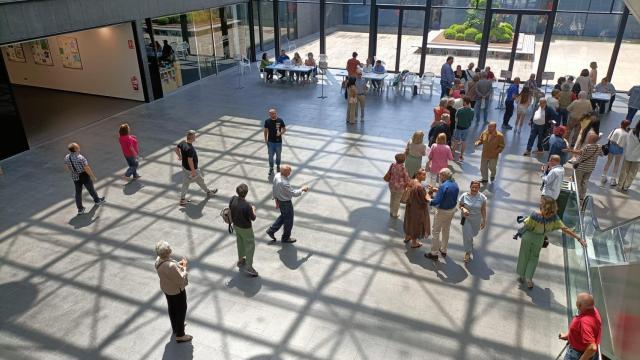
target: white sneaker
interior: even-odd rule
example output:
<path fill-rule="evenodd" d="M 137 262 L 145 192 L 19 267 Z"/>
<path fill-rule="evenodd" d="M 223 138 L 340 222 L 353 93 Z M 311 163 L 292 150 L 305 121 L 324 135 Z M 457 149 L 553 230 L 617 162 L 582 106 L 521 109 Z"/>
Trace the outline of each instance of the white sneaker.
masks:
<path fill-rule="evenodd" d="M 610 186 L 617 186 L 617 182 L 615 178 L 612 177 L 610 180 Z"/>
<path fill-rule="evenodd" d="M 607 182 L 607 177 L 603 175 L 600 180 L 601 187 L 602 186 L 604 186 Z"/>

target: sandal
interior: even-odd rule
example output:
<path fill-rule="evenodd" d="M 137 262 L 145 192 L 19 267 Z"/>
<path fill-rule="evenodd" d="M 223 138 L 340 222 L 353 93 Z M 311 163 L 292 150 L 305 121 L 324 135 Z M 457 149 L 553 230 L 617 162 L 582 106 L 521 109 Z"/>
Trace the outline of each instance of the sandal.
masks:
<path fill-rule="evenodd" d="M 411 245 L 411 248 L 418 248 L 422 246 L 422 243 L 417 243 L 417 245 Z"/>

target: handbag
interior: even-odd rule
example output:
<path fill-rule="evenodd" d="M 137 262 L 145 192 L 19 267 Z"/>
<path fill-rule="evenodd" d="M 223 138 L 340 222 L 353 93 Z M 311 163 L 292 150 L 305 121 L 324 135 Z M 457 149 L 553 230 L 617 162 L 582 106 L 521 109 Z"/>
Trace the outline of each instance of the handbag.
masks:
<path fill-rule="evenodd" d="M 613 130 L 609 135 L 607 139 L 608 139 L 608 142 L 606 144 L 602 145 L 602 151 L 604 156 L 606 156 L 608 155 L 610 151 L 610 147 L 611 141 L 610 139 L 613 133 Z"/>
<path fill-rule="evenodd" d="M 391 172 L 392 166 L 391 164 L 387 172 L 384 176 L 383 179 L 385 182 L 389 182 L 391 178 Z"/>
<path fill-rule="evenodd" d="M 407 186 L 404 190 L 400 200 L 401 205 L 402 204 L 407 204 L 408 202 L 411 190 L 411 186 Z"/>

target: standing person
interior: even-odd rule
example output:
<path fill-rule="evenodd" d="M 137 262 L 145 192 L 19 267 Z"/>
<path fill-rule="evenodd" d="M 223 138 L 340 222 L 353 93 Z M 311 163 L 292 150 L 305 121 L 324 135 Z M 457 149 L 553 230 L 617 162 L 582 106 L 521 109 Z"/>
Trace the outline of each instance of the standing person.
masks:
<path fill-rule="evenodd" d="M 635 115 L 640 107 L 640 85 L 632 87 L 627 93 L 629 97 L 628 102 L 628 112 L 626 116 L 626 120 L 632 121 Z"/>
<path fill-rule="evenodd" d="M 431 126 L 429 133 L 428 132 L 429 146 L 434 144 L 439 134 L 448 134 L 450 130 L 450 116 L 447 112 L 441 116 L 441 121 L 434 121 Z"/>
<path fill-rule="evenodd" d="M 534 111 L 534 114 L 530 122 L 531 130 L 524 156 L 530 156 L 533 145 L 537 137 L 537 152 L 539 153 L 543 152 L 543 148 L 542 143 L 545 136 L 550 128 L 552 121 L 558 121 L 559 119 L 557 113 L 549 106 L 547 106 L 547 99 L 541 98 L 537 107 Z"/>
<path fill-rule="evenodd" d="M 468 94 L 469 83 L 474 77 L 476 75 L 474 69 L 475 66 L 474 63 L 470 63 L 467 68 L 467 69 L 464 70 L 466 76 L 465 89 L 465 94 L 469 95 Z M 475 94 L 473 98 L 472 96 L 471 99 L 475 99 Z"/>
<path fill-rule="evenodd" d="M 292 198 L 300 196 L 305 192 L 309 192 L 309 186 L 304 186 L 299 189 L 294 190 L 289 183 L 289 177 L 292 171 L 291 167 L 287 165 L 282 165 L 282 171 L 275 175 L 273 182 L 273 197 L 276 202 L 276 207 L 280 209 L 280 215 L 266 232 L 272 243 L 276 242 L 275 234 L 284 224 L 284 228 L 281 240 L 284 243 L 293 243 L 298 241 L 290 236 L 294 221 L 294 211 L 292 202 Z"/>
<path fill-rule="evenodd" d="M 614 86 L 610 83 L 608 78 L 604 77 L 595 87 L 595 92 L 605 93 L 610 95 L 610 99 L 608 102 L 608 112 L 610 112 L 612 108 L 613 103 L 615 100 L 616 90 Z M 607 101 L 601 100 L 595 100 L 595 103 L 598 105 L 600 114 L 604 114 L 606 106 Z"/>
<path fill-rule="evenodd" d="M 155 247 L 157 257 L 155 263 L 155 268 L 160 281 L 160 287 L 167 300 L 169 316 L 173 332 L 176 336 L 176 343 L 188 342 L 192 340 L 193 336 L 185 334 L 185 323 L 187 308 L 187 304 L 186 287 L 188 283 L 187 259 L 183 257 L 179 262 L 171 259 L 172 250 L 167 241 L 159 241 Z"/>
<path fill-rule="evenodd" d="M 399 153 L 395 155 L 395 163 L 391 164 L 384 178 L 388 182 L 388 186 L 390 191 L 390 217 L 394 218 L 398 218 L 398 212 L 402 195 L 406 187 L 409 183 L 411 179 L 408 174 L 404 164 L 406 157 L 404 153 Z"/>
<path fill-rule="evenodd" d="M 532 74 L 534 73 L 530 74 L 530 78 L 525 82 L 524 87 L 528 87 L 532 94 L 534 94 L 537 92 L 538 88 L 536 78 L 536 74 Z"/>
<path fill-rule="evenodd" d="M 159 60 L 167 62 L 174 62 L 175 60 L 175 53 L 172 47 L 169 45 L 168 40 L 163 40 L 163 45 L 161 55 L 159 59 Z"/>
<path fill-rule="evenodd" d="M 497 80 L 494 73 L 492 72 L 490 67 L 488 66 L 485 67 L 485 71 L 487 74 L 487 79 L 493 82 L 497 81 Z"/>
<path fill-rule="evenodd" d="M 451 222 L 455 213 L 459 192 L 458 186 L 453 179 L 453 175 L 451 170 L 447 168 L 442 168 L 439 173 L 439 178 L 441 185 L 437 188 L 429 186 L 429 193 L 436 192 L 436 196 L 432 199 L 426 198 L 430 201 L 429 206 L 436 206 L 432 231 L 433 236 L 431 250 L 424 256 L 432 260 L 438 260 L 438 252 L 446 258 L 448 245 L 450 228 Z M 439 237 L 442 233 L 442 239 Z"/>
<path fill-rule="evenodd" d="M 552 108 L 555 112 L 558 112 L 559 106 L 559 102 L 560 90 L 553 89 L 551 93 L 546 99 L 547 101 L 547 105 Z M 560 120 L 558 117 L 558 121 Z"/>
<path fill-rule="evenodd" d="M 235 230 L 238 255 L 238 259 L 237 266 L 240 268 L 246 265 L 245 272 L 253 277 L 259 276 L 258 272 L 252 267 L 255 248 L 255 239 L 252 227 L 252 223 L 256 218 L 256 207 L 245 200 L 249 190 L 247 185 L 243 183 L 236 187 L 236 192 L 237 196 L 233 196 L 230 201 L 229 206 L 231 220 Z"/>
<path fill-rule="evenodd" d="M 438 106 L 434 107 L 433 111 L 434 113 L 434 123 L 437 122 L 441 121 L 441 116 L 446 113 L 447 114 L 451 113 L 450 112 L 447 108 L 448 102 L 448 98 L 443 96 L 440 100 L 440 101 Z"/>
<path fill-rule="evenodd" d="M 198 158 L 196 150 L 192 143 L 196 140 L 196 132 L 193 130 L 189 130 L 186 135 L 186 139 L 178 144 L 175 149 L 179 161 L 181 161 L 183 170 L 184 177 L 182 187 L 179 206 L 186 206 L 187 203 L 186 196 L 189 186 L 192 182 L 196 182 L 205 193 L 207 197 L 212 197 L 217 193 L 218 189 L 209 190 L 203 178 L 202 172 L 198 167 Z"/>
<path fill-rule="evenodd" d="M 571 86 L 566 82 L 562 84 L 558 98 L 558 112 L 560 119 L 561 124 L 566 126 L 569 117 L 569 113 L 567 107 L 572 103 L 572 97 Z"/>
<path fill-rule="evenodd" d="M 562 88 L 562 85 L 566 82 L 566 78 L 564 77 L 559 77 L 557 80 L 557 82 L 554 87 L 554 89 L 559 90 L 563 89 Z"/>
<path fill-rule="evenodd" d="M 603 156 L 602 146 L 597 143 L 599 136 L 595 133 L 589 133 L 587 140 L 587 145 L 580 149 L 568 150 L 578 156 L 575 167 L 576 184 L 578 191 L 581 203 L 583 202 L 586 196 L 587 188 L 590 176 L 595 168 L 598 156 Z"/>
<path fill-rule="evenodd" d="M 598 67 L 596 62 L 591 62 L 590 65 L 589 78 L 591 82 L 592 85 L 597 83 L 598 76 L 597 75 L 597 69 Z"/>
<path fill-rule="evenodd" d="M 456 70 L 454 72 L 454 76 L 455 78 L 460 80 L 463 84 L 471 78 L 467 78 L 467 74 L 466 71 L 462 70 L 461 65 L 457 65 L 456 68 Z"/>
<path fill-rule="evenodd" d="M 440 170 L 448 167 L 448 161 L 453 160 L 453 156 L 450 147 L 446 144 L 447 140 L 447 135 L 444 133 L 440 133 L 437 137 L 435 143 L 431 146 L 430 151 L 428 156 L 430 167 L 429 165 L 430 179 L 430 184 L 435 185 L 433 184 L 439 183 L 439 176 Z"/>
<path fill-rule="evenodd" d="M 358 69 L 362 66 L 361 62 L 357 59 L 358 55 L 356 51 L 352 53 L 352 58 L 348 59 L 347 63 L 346 64 L 346 69 L 349 77 L 355 79 L 357 74 Z"/>
<path fill-rule="evenodd" d="M 426 170 L 420 167 L 416 172 L 415 179 L 412 179 L 407 186 L 409 194 L 406 204 L 403 227 L 405 235 L 405 243 L 410 242 L 410 248 L 417 248 L 423 246 L 418 240 L 429 237 L 430 231 L 430 223 L 428 202 L 429 200 L 427 193 L 422 183 L 426 178 Z"/>
<path fill-rule="evenodd" d="M 603 172 L 600 182 L 603 187 L 608 181 L 609 168 L 613 160 L 614 165 L 610 180 L 611 187 L 617 185 L 616 179 L 618 176 L 618 172 L 620 163 L 623 158 L 624 147 L 626 143 L 631 122 L 625 119 L 621 123 L 619 128 L 613 130 L 608 136 L 609 148 L 606 164 L 604 165 Z"/>
<path fill-rule="evenodd" d="M 422 161 L 422 157 L 427 155 L 427 148 L 424 142 L 424 131 L 416 131 L 408 142 L 405 151 L 406 157 L 405 164 L 408 174 L 410 178 L 414 178 L 416 171 L 421 167 Z"/>
<path fill-rule="evenodd" d="M 441 86 L 441 98 L 448 96 L 450 90 L 452 86 L 455 79 L 454 73 L 452 68 L 452 64 L 454 60 L 454 56 L 448 56 L 445 63 L 441 66 L 441 78 L 440 82 Z"/>
<path fill-rule="evenodd" d="M 488 113 L 490 106 L 491 99 L 493 92 L 493 85 L 491 81 L 487 79 L 487 75 L 484 71 L 480 73 L 480 79 L 476 87 L 476 101 L 474 110 L 476 117 L 476 121 L 480 121 L 480 112 L 482 111 L 484 119 L 484 123 L 488 123 Z"/>
<path fill-rule="evenodd" d="M 556 155 L 551 155 L 547 165 L 542 167 L 543 171 L 542 180 L 542 186 L 541 190 L 542 196 L 547 196 L 557 201 L 561 191 L 561 187 L 564 177 L 564 167 L 562 166 L 560 156 Z M 560 211 L 561 214 L 564 211 Z"/>
<path fill-rule="evenodd" d="M 505 106 L 506 107 L 505 112 L 503 119 L 502 128 L 509 130 L 513 129 L 513 127 L 509 125 L 510 118 L 512 117 L 514 110 L 514 102 L 519 93 L 520 77 L 516 77 L 513 82 L 509 87 L 506 93 Z"/>
<path fill-rule="evenodd" d="M 475 106 L 477 94 L 477 85 L 480 80 L 480 79 L 479 75 L 475 74 L 467 84 L 466 96 L 470 99 L 471 108 L 475 110 Z"/>
<path fill-rule="evenodd" d="M 68 148 L 69 153 L 65 157 L 64 162 L 70 174 L 75 186 L 75 200 L 79 215 L 83 214 L 85 211 L 82 201 L 82 187 L 85 187 L 93 199 L 96 205 L 101 205 L 105 203 L 105 197 L 99 197 L 94 188 L 94 182 L 97 181 L 96 177 L 86 158 L 80 153 L 80 146 L 76 143 L 69 143 Z"/>
<path fill-rule="evenodd" d="M 485 184 L 489 181 L 487 179 L 490 171 L 491 175 L 490 180 L 494 183 L 497 170 L 496 169 L 499 156 L 505 146 L 504 136 L 501 132 L 497 131 L 497 127 L 495 122 L 490 122 L 486 130 L 482 132 L 479 138 L 475 141 L 475 146 L 483 145 L 480 169 L 482 176 L 482 183 Z"/>
<path fill-rule="evenodd" d="M 640 167 L 640 121 L 639 121 L 632 132 L 627 135 L 624 147 L 624 159 L 617 187 L 618 191 L 626 192 L 630 187 Z"/>
<path fill-rule="evenodd" d="M 355 124 L 357 120 L 357 116 L 358 98 L 356 86 L 355 84 L 348 86 L 347 91 L 348 96 L 347 101 L 347 122 L 350 124 Z"/>
<path fill-rule="evenodd" d="M 585 69 L 583 69 L 580 74 L 580 76 L 576 79 L 576 83 L 579 87 L 580 91 L 585 91 L 587 94 L 589 100 L 593 91 L 593 87 L 594 83 L 593 84 L 589 76 L 589 70 Z"/>
<path fill-rule="evenodd" d="M 578 99 L 572 102 L 567 108 L 569 112 L 569 120 L 567 126 L 567 133 L 566 135 L 569 142 L 572 147 L 575 146 L 578 137 L 580 132 L 581 126 L 581 120 L 587 113 L 591 113 L 592 109 L 592 105 L 588 99 L 588 94 L 584 91 L 580 91 L 578 95 Z"/>
<path fill-rule="evenodd" d="M 539 254 L 543 246 L 545 235 L 559 229 L 565 234 L 574 238 L 585 247 L 587 243 L 564 224 L 557 214 L 557 205 L 555 200 L 546 196 L 541 196 L 540 205 L 539 211 L 531 213 L 524 221 L 524 234 L 522 235 L 516 269 L 518 276 L 518 281 L 522 283 L 526 282 L 528 289 L 532 289 L 534 285 L 532 280 L 539 260 Z"/>
<path fill-rule="evenodd" d="M 516 131 L 519 135 L 524 124 L 524 120 L 527 114 L 527 112 L 532 101 L 532 95 L 530 88 L 524 87 L 521 93 L 516 97 L 517 109 L 516 126 Z"/>
<path fill-rule="evenodd" d="M 368 89 L 367 86 L 367 80 L 363 78 L 362 70 L 358 70 L 356 74 L 355 86 L 357 93 L 357 99 L 358 105 L 360 109 L 360 122 L 364 121 L 364 114 L 366 94 Z M 358 108 L 356 108 L 356 118 L 358 115 Z"/>
<path fill-rule="evenodd" d="M 458 201 L 458 205 L 461 211 L 462 215 L 461 223 L 462 227 L 463 245 L 465 253 L 463 262 L 467 263 L 471 261 L 471 255 L 473 251 L 473 238 L 486 226 L 487 212 L 487 199 L 485 195 L 480 192 L 481 184 L 478 180 L 472 180 L 470 186 L 470 191 L 462 194 Z"/>
<path fill-rule="evenodd" d="M 561 125 L 554 128 L 554 133 L 550 136 L 549 141 L 549 160 L 552 155 L 559 156 L 561 165 L 565 164 L 567 160 L 567 150 L 569 146 L 568 141 L 563 137 L 566 131 L 565 127 Z"/>
<path fill-rule="evenodd" d="M 272 62 L 268 60 L 268 58 L 267 53 L 263 53 L 260 64 L 260 70 L 265 73 L 265 77 L 266 81 L 271 82 L 269 83 L 273 82 L 273 69 L 268 68 L 272 63 Z"/>
<path fill-rule="evenodd" d="M 597 360 L 602 331 L 602 322 L 600 314 L 595 306 L 593 296 L 587 293 L 581 293 L 577 295 L 576 304 L 579 314 L 572 319 L 568 332 L 559 334 L 559 339 L 568 341 L 569 345 L 565 354 L 564 360 Z"/>
<path fill-rule="evenodd" d="M 463 102 L 463 107 L 456 111 L 456 125 L 453 137 L 454 140 L 452 150 L 452 154 L 455 159 L 455 152 L 459 144 L 460 147 L 460 155 L 458 159 L 461 163 L 464 159 L 465 144 L 468 130 L 471 125 L 472 121 L 474 117 L 474 111 L 470 105 L 471 102 L 469 97 L 464 97 Z"/>
<path fill-rule="evenodd" d="M 139 164 L 138 160 L 139 154 L 139 149 L 138 142 L 136 136 L 130 134 L 130 129 L 129 124 L 125 123 L 120 126 L 119 131 L 119 141 L 123 154 L 128 165 L 128 169 L 126 171 L 124 175 L 124 179 L 128 181 L 132 175 L 134 180 L 141 177 L 137 171 Z"/>
<path fill-rule="evenodd" d="M 273 175 L 274 160 L 273 158 L 275 154 L 276 173 L 280 171 L 282 144 L 282 137 L 286 131 L 286 126 L 283 120 L 279 118 L 275 108 L 268 109 L 269 118 L 264 121 L 264 131 L 263 129 L 264 140 L 267 146 L 269 166 L 269 175 Z"/>

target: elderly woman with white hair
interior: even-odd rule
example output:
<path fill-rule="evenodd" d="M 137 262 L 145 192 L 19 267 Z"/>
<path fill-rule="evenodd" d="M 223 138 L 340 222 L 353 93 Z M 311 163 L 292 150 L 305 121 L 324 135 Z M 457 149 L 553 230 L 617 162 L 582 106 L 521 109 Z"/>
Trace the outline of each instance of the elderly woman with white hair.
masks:
<path fill-rule="evenodd" d="M 184 330 L 186 325 L 185 321 L 187 308 L 186 287 L 188 283 L 187 260 L 183 257 L 179 262 L 171 259 L 172 250 L 167 241 L 159 241 L 155 248 L 157 256 L 155 267 L 160 280 L 160 287 L 167 299 L 168 309 L 171 324 L 173 332 L 176 336 L 176 343 L 187 342 L 192 341 L 192 336 L 185 334 Z"/>
<path fill-rule="evenodd" d="M 571 147 L 575 146 L 581 127 L 581 120 L 585 114 L 593 112 L 593 108 L 586 91 L 579 91 L 578 98 L 568 105 L 567 110 L 569 113 L 569 120 L 567 124 L 567 131 L 564 137 L 569 140 Z"/>

